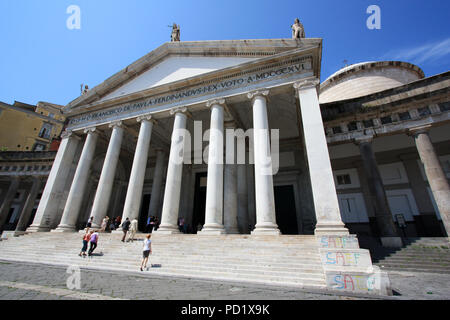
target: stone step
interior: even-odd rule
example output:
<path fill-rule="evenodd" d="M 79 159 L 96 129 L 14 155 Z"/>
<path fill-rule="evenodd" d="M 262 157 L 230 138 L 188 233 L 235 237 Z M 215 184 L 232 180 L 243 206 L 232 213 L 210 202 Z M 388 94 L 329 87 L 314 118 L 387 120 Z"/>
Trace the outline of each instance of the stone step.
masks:
<path fill-rule="evenodd" d="M 180 266 L 162 266 L 162 268 L 152 268 L 153 273 L 158 274 L 162 272 L 169 274 L 177 274 L 189 276 L 195 275 L 200 276 L 220 275 L 226 277 L 252 279 L 256 279 L 268 281 L 280 281 L 303 282 L 314 282 L 318 284 L 324 283 L 324 278 L 323 274 L 305 273 L 298 272 L 294 273 L 280 272 L 255 272 L 251 270 L 247 270 L 228 268 L 217 269 L 217 268 L 203 268 Z M 41 262 L 50 264 L 65 265 L 77 265 L 91 268 L 91 267 L 121 270 L 134 270 L 139 269 L 140 263 L 123 265 L 119 264 L 112 264 L 104 262 L 94 261 L 88 258 L 75 261 L 63 261 L 39 257 L 33 262 Z"/>
<path fill-rule="evenodd" d="M 386 265 L 382 265 L 374 264 L 380 267 L 380 269 L 385 270 L 397 271 L 410 272 L 415 272 L 434 273 L 449 273 L 450 269 L 446 268 L 427 268 L 411 266 Z"/>
<path fill-rule="evenodd" d="M 198 257 L 200 258 L 186 257 L 176 257 L 152 255 L 152 260 L 155 259 L 161 262 L 173 264 L 200 265 L 208 265 L 212 264 L 219 267 L 227 265 L 260 268 L 268 267 L 273 268 L 280 268 L 294 270 L 306 269 L 311 270 L 315 268 L 321 272 L 321 264 L 319 259 L 313 262 L 309 261 L 302 263 L 296 263 L 289 260 L 263 259 L 217 259 Z M 137 254 L 124 257 L 121 257 L 106 255 L 99 257 L 102 261 L 110 261 L 114 263 L 133 263 L 140 260 L 142 256 Z M 73 259 L 79 255 L 75 254 L 60 253 L 62 254 L 54 254 L 45 257 L 57 259 L 63 261 Z M 36 253 L 29 253 L 27 254 L 17 255 L 31 261 L 36 258 L 43 255 Z M 5 258 L 5 259 L 13 255 L 16 252 L 1 252 L 0 257 Z"/>
<path fill-rule="evenodd" d="M 399 256 L 396 255 L 392 256 L 375 258 L 374 260 L 381 261 L 414 261 L 435 262 L 445 262 L 450 263 L 450 257 L 446 257 L 442 256 L 441 257 L 437 257 L 431 256 L 433 257 L 427 256 Z"/>

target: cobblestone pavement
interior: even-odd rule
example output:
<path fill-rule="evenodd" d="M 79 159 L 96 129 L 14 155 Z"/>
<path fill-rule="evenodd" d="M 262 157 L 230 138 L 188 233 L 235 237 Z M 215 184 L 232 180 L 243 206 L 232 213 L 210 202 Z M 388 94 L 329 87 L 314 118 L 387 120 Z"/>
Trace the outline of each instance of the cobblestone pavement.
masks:
<path fill-rule="evenodd" d="M 265 286 L 178 278 L 157 276 L 148 276 L 141 274 L 100 271 L 81 269 L 80 289 L 69 290 L 67 283 L 71 276 L 66 268 L 44 265 L 0 261 L 0 300 L 96 300 L 115 299 L 138 300 L 352 300 L 371 299 L 371 297 L 334 295 L 318 291 L 305 291 L 293 288 Z M 393 289 L 400 294 L 389 299 L 450 299 L 450 275 L 430 274 L 393 274 L 390 277 Z"/>

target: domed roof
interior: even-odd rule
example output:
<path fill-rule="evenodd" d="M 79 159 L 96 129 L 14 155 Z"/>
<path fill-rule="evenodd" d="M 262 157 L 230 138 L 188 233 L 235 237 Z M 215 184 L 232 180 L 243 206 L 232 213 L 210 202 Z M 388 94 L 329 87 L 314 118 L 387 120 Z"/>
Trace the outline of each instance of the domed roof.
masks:
<path fill-rule="evenodd" d="M 397 61 L 386 61 L 376 62 L 372 61 L 359 63 L 344 67 L 330 76 L 321 84 L 319 97 L 320 103 L 326 103 L 350 99 L 360 97 L 393 88 L 399 86 L 424 78 L 424 72 L 418 67 L 409 63 Z"/>

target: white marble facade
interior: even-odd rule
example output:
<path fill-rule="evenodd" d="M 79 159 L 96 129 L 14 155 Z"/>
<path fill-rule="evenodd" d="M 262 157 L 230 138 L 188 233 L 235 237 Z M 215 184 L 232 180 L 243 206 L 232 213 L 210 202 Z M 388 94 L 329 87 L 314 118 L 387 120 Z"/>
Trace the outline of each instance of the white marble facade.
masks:
<path fill-rule="evenodd" d="M 216 41 L 168 43 L 150 53 L 67 105 L 63 110 L 68 119 L 68 125 L 33 222 L 27 231 L 75 231 L 78 224 L 93 215 L 96 228 L 105 216 L 146 220 L 147 214 L 159 217 L 161 224 L 158 232 L 166 234 L 178 233 L 178 219 L 182 217 L 195 231 L 199 221 L 204 229 L 199 234 L 250 233 L 256 235 L 281 235 L 290 222 L 295 221 L 294 233 L 345 236 L 349 234 L 344 222 L 366 223 L 374 213 L 368 209 L 367 194 L 360 179 L 364 167 L 351 166 L 349 175 L 350 184 L 345 183 L 346 168 L 333 172 L 332 163 L 341 158 L 360 155 L 361 145 L 344 130 L 346 144 L 340 141 L 344 136 L 330 136 L 331 128 L 324 124 L 319 97 L 320 71 L 322 39 L 281 39 L 277 40 Z M 231 165 L 223 162 L 230 149 L 225 133 L 227 128 L 240 129 L 245 133 L 252 129 L 251 139 L 236 138 L 229 141 L 244 141 L 245 164 Z M 385 164 L 376 169 L 380 186 L 396 172 L 400 175 L 391 184 L 409 183 L 403 165 Z M 404 188 L 403 192 L 385 191 L 376 200 L 395 207 L 401 201 L 414 202 L 413 191 Z M 276 202 L 277 197 L 291 204 L 292 220 L 280 218 Z M 439 195 L 438 204 L 447 218 L 445 186 L 431 186 Z M 405 135 L 401 137 L 414 148 L 414 141 Z M 364 149 L 370 158 L 371 139 Z M 412 205 L 411 215 L 418 215 L 417 206 Z M 274 174 L 267 174 L 265 169 L 277 167 Z M 274 135 L 279 139 L 275 151 L 273 141 Z M 143 199 L 151 198 L 143 210 Z M 417 146 L 427 145 L 425 138 Z M 358 215 L 351 211 L 353 207 L 358 208 Z M 340 212 L 345 204 L 350 209 Z M 380 146 L 389 149 L 389 142 Z M 344 178 L 344 187 L 337 182 Z"/>

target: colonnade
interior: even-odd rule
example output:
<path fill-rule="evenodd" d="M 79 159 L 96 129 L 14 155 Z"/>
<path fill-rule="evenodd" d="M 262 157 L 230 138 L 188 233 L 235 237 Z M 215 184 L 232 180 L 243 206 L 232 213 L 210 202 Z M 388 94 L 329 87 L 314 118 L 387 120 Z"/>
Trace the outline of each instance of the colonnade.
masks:
<path fill-rule="evenodd" d="M 342 222 L 327 145 L 317 92 L 318 79 L 308 79 L 294 83 L 294 89 L 299 102 L 303 126 L 303 136 L 316 216 L 316 234 L 347 235 L 348 231 Z M 235 165 L 223 164 L 226 99 L 216 99 L 205 102 L 205 107 L 210 109 L 211 122 L 209 145 L 205 222 L 200 235 L 238 233 L 238 210 L 247 210 L 246 183 L 236 178 L 245 179 L 245 165 Z M 252 234 L 257 235 L 280 235 L 276 221 L 272 166 L 269 136 L 268 106 L 269 89 L 247 92 L 247 97 L 252 106 L 254 137 L 254 166 L 255 188 L 256 224 Z M 163 234 L 174 234 L 179 233 L 177 222 L 179 214 L 183 172 L 184 136 L 189 114 L 187 107 L 179 107 L 169 110 L 174 122 L 168 161 L 160 228 L 155 232 Z M 34 221 L 28 231 L 49 231 L 52 218 L 58 214 L 55 203 L 58 198 L 57 193 L 67 175 L 80 137 L 68 131 L 63 138 Z M 122 218 L 131 220 L 138 218 L 153 126 L 158 124 L 151 115 L 144 115 L 137 118 L 140 128 L 130 176 Z M 84 130 L 86 138 L 59 224 L 55 231 L 74 231 L 79 214 L 98 137 L 98 129 L 88 128 Z M 112 132 L 90 215 L 94 217 L 94 227 L 99 227 L 107 212 L 124 134 L 124 124 L 119 120 L 108 125 Z M 436 160 L 422 149 L 430 153 L 428 139 L 418 132 L 416 139 L 418 149 L 428 175 L 438 176 L 435 184 L 430 182 L 433 193 L 443 195 L 436 199 L 447 227 L 449 216 L 448 209 L 449 193 L 447 187 L 439 178 L 444 174 L 436 169 Z M 163 171 L 165 155 L 164 150 L 157 150 L 156 168 L 153 182 L 149 213 L 155 212 L 158 206 L 164 180 Z M 361 143 L 363 159 L 372 160 L 370 150 Z M 391 236 L 390 221 L 385 233 Z M 375 192 L 375 196 L 383 200 L 383 195 Z M 375 174 L 374 180 L 379 179 Z"/>

